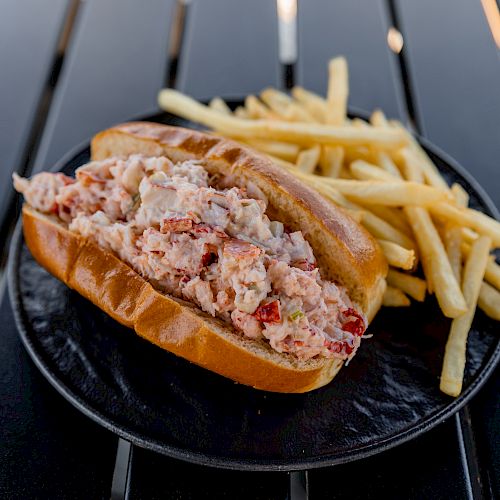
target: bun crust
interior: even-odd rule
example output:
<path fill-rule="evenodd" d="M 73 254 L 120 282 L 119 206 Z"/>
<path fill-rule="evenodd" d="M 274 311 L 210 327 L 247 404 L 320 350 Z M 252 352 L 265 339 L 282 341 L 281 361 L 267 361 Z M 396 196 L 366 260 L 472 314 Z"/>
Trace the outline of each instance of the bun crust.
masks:
<path fill-rule="evenodd" d="M 151 284 L 113 254 L 71 231 L 56 217 L 44 215 L 25 204 L 23 208 L 23 228 L 26 242 L 35 259 L 52 274 L 85 297 L 122 324 L 135 330 L 138 335 L 159 346 L 198 365 L 243 384 L 267 391 L 291 393 L 306 392 L 329 383 L 343 365 L 342 360 L 321 358 L 304 361 L 275 351 L 265 342 L 246 339 L 234 331 L 231 326 L 210 316 L 191 304 L 156 291 Z M 97 134 L 92 141 L 92 159 L 101 160 L 111 156 L 126 156 L 137 153 L 153 156 L 165 155 L 175 162 L 190 159 L 202 160 L 208 171 L 233 176 L 235 186 L 253 184 L 267 196 L 271 216 L 304 233 L 311 244 L 323 276 L 343 284 L 370 320 L 380 306 L 385 288 L 386 262 L 375 240 L 342 210 L 334 206 L 263 156 L 233 141 L 186 129 L 143 122 L 122 124 Z"/>

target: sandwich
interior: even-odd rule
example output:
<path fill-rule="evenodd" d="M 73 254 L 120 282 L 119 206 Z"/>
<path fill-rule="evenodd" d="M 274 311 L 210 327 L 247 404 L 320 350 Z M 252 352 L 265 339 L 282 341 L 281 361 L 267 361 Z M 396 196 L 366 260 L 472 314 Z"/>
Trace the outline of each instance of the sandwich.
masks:
<path fill-rule="evenodd" d="M 235 381 L 262 390 L 287 393 L 307 392 L 330 382 L 342 366 L 356 354 L 369 322 L 381 305 L 388 265 L 373 237 L 345 213 L 260 154 L 233 141 L 187 129 L 143 122 L 122 124 L 96 134 L 91 143 L 91 162 L 76 169 L 75 178 L 59 173 L 42 172 L 28 179 L 14 175 L 14 188 L 24 195 L 23 227 L 26 244 L 39 264 L 122 324 L 133 329 L 139 336 L 178 356 Z"/>

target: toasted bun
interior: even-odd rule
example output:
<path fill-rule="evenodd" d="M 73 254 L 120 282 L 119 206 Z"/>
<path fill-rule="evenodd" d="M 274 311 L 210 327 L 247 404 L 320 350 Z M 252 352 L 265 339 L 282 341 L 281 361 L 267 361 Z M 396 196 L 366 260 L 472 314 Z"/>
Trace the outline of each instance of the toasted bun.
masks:
<path fill-rule="evenodd" d="M 342 366 L 342 360 L 324 358 L 302 361 L 292 356 L 275 352 L 266 342 L 247 339 L 236 333 L 230 325 L 210 316 L 191 304 L 156 291 L 153 286 L 112 253 L 72 232 L 56 217 L 43 215 L 25 204 L 23 208 L 23 221 L 25 240 L 35 259 L 50 272 L 125 326 L 133 328 L 137 334 L 162 348 L 205 368 L 241 383 L 263 390 L 288 393 L 305 392 L 322 386 L 330 382 Z M 235 185 L 246 185 L 251 182 L 267 195 L 272 216 L 303 232 L 313 248 L 323 276 L 341 283 L 370 319 L 380 306 L 385 286 L 386 262 L 373 238 L 347 215 L 301 184 L 292 176 L 280 170 L 264 157 L 236 143 L 190 130 L 147 123 L 127 123 L 102 132 L 92 140 L 92 159 L 99 160 L 112 156 L 126 156 L 130 154 L 166 155 L 175 162 L 190 159 L 203 160 L 208 171 L 234 175 Z"/>

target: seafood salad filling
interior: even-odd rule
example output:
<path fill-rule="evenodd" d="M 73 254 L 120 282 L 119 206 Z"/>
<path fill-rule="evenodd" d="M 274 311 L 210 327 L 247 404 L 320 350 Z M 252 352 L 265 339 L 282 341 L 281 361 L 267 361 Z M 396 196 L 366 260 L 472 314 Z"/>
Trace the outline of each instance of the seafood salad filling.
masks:
<path fill-rule="evenodd" d="M 366 319 L 351 301 L 343 287 L 322 278 L 311 247 L 300 231 L 289 232 L 282 222 L 269 219 L 266 214 L 267 202 L 264 195 L 256 188 L 224 187 L 223 180 L 211 178 L 201 162 L 190 160 L 175 164 L 165 157 L 147 157 L 133 155 L 127 158 L 114 158 L 91 162 L 77 169 L 75 179 L 60 173 L 39 173 L 29 180 L 14 175 L 14 185 L 32 207 L 46 214 L 54 214 L 68 225 L 69 230 L 91 239 L 103 248 L 111 250 L 141 275 L 165 292 L 196 304 L 205 312 L 230 322 L 244 337 L 266 341 L 277 352 L 289 354 L 303 360 L 319 357 L 347 359 L 355 354 L 367 325 Z"/>

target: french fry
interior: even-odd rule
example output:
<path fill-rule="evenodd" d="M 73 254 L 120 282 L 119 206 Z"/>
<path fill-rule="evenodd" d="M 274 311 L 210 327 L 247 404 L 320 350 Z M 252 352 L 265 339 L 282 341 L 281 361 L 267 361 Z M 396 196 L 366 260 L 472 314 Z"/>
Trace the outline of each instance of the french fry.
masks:
<path fill-rule="evenodd" d="M 418 143 L 412 134 L 406 130 L 402 123 L 394 120 L 390 120 L 390 124 L 392 127 L 405 132 L 408 140 L 420 161 L 419 164 L 426 181 L 430 185 L 445 190 L 449 188 L 447 183 L 442 177 L 437 168 L 423 149 Z"/>
<path fill-rule="evenodd" d="M 468 207 L 469 199 L 469 195 L 461 185 L 457 183 L 453 183 L 451 187 L 451 193 L 452 191 L 454 197 L 457 204 L 458 205 L 462 207 Z"/>
<path fill-rule="evenodd" d="M 378 242 L 389 264 L 389 265 L 405 270 L 411 270 L 414 266 L 415 258 L 415 254 L 414 250 L 409 250 L 401 246 L 389 241 L 385 240 L 377 239 Z"/>
<path fill-rule="evenodd" d="M 386 171 L 393 176 L 397 178 L 402 178 L 400 171 L 389 155 L 385 152 L 381 151 L 378 151 L 374 153 L 377 164 Z"/>
<path fill-rule="evenodd" d="M 471 229 L 466 227 L 462 227 L 461 229 L 462 231 L 462 235 L 463 241 L 468 242 L 466 243 L 471 243 L 476 240 L 479 236 L 476 232 Z"/>
<path fill-rule="evenodd" d="M 349 169 L 344 165 L 342 165 L 338 178 L 340 179 L 353 180 L 353 178 Z"/>
<path fill-rule="evenodd" d="M 210 101 L 209 106 L 210 108 L 219 112 L 226 115 L 230 115 L 232 114 L 231 110 L 227 105 L 224 100 L 219 97 L 215 97 Z"/>
<path fill-rule="evenodd" d="M 363 208 L 371 212 L 380 218 L 384 220 L 403 233 L 412 239 L 413 236 L 411 228 L 407 221 L 404 213 L 399 208 L 387 207 L 377 205 L 363 204 Z"/>
<path fill-rule="evenodd" d="M 397 206 L 416 205 L 425 206 L 437 203 L 447 199 L 447 194 L 441 190 L 425 185 L 412 182 L 403 182 L 396 180 L 389 182 L 344 180 L 327 178 L 323 182 L 327 183 L 349 198 L 362 203 L 379 204 L 385 206 Z"/>
<path fill-rule="evenodd" d="M 315 121 L 314 117 L 306 110 L 297 104 L 286 94 L 274 88 L 268 88 L 261 92 L 260 96 L 262 100 L 278 117 L 288 121 L 296 121 L 314 123 Z"/>
<path fill-rule="evenodd" d="M 348 146 L 344 146 L 344 164 L 348 165 L 354 161 L 361 160 L 374 164 L 376 163 L 376 159 L 373 153 L 374 149 L 368 147 L 362 146 L 352 147 Z"/>
<path fill-rule="evenodd" d="M 256 138 L 273 139 L 302 144 L 355 145 L 377 146 L 382 149 L 396 149 L 406 145 L 407 139 L 404 133 L 399 130 L 391 129 L 356 129 L 352 127 L 338 127 L 327 125 L 281 121 L 277 120 L 246 120 L 231 116 L 225 116 L 213 110 L 191 98 L 173 89 L 164 89 L 159 92 L 158 101 L 161 108 L 179 116 L 215 129 L 219 132 Z"/>
<path fill-rule="evenodd" d="M 271 87 L 268 87 L 261 92 L 260 96 L 263 102 L 267 104 L 272 110 L 274 106 L 277 109 L 284 109 L 292 102 L 292 98 L 285 93 Z"/>
<path fill-rule="evenodd" d="M 256 96 L 252 95 L 248 95 L 245 99 L 245 107 L 250 118 L 255 119 L 261 119 L 259 118 L 268 119 L 276 119 L 277 117 L 274 113 L 261 102 Z"/>
<path fill-rule="evenodd" d="M 334 58 L 329 63 L 329 80 L 328 84 L 326 105 L 324 117 L 324 121 L 328 124 L 339 126 L 343 125 L 347 116 L 348 79 L 347 70 L 347 64 L 344 58 Z M 345 152 L 338 146 L 334 148 L 324 145 L 321 157 L 321 166 L 323 171 L 327 172 L 329 177 L 339 177 Z"/>
<path fill-rule="evenodd" d="M 462 282 L 461 281 L 462 257 L 461 243 L 462 245 L 462 232 L 460 226 L 449 225 L 445 228 L 444 235 L 444 242 L 449 261 L 458 283 Z"/>
<path fill-rule="evenodd" d="M 348 201 L 342 194 L 330 186 L 324 183 L 322 177 L 308 174 L 302 172 L 293 165 L 293 169 L 288 168 L 294 175 L 312 187 L 335 203 L 335 204 L 344 208 L 352 210 L 363 211 L 361 207 Z"/>
<path fill-rule="evenodd" d="M 317 122 L 322 123 L 326 123 L 326 100 L 322 97 L 299 86 L 293 87 L 291 92 L 293 97 L 308 110 L 310 114 L 314 117 Z"/>
<path fill-rule="evenodd" d="M 395 288 L 391 286 L 387 286 L 384 294 L 382 304 L 387 307 L 406 307 L 411 305 L 410 301 L 408 297 L 404 293 L 404 292 L 399 289 Z"/>
<path fill-rule="evenodd" d="M 478 301 L 478 305 L 482 311 L 491 318 L 495 320 L 500 321 L 500 292 L 496 289 L 487 283 L 483 282 L 480 289 Z"/>
<path fill-rule="evenodd" d="M 485 277 L 488 282 L 495 287 L 500 290 L 500 267 L 497 263 L 490 259 L 487 264 L 486 270 Z"/>
<path fill-rule="evenodd" d="M 327 177 L 339 177 L 344 157 L 344 150 L 341 146 L 330 147 L 326 146 L 322 146 L 320 155 L 319 164 L 322 174 Z"/>
<path fill-rule="evenodd" d="M 299 153 L 296 164 L 298 169 L 303 172 L 308 173 L 312 173 L 315 169 L 318 164 L 319 159 L 321 150 L 319 144 L 309 149 L 303 150 Z"/>
<path fill-rule="evenodd" d="M 262 152 L 281 158 L 290 162 L 295 162 L 298 156 L 300 149 L 298 145 L 290 143 L 275 141 L 268 141 L 256 139 L 242 138 L 236 138 L 235 139 L 241 142 L 243 142 L 256 149 Z"/>
<path fill-rule="evenodd" d="M 416 247 L 412 239 L 379 217 L 368 211 L 364 211 L 362 221 L 367 230 L 379 239 L 390 241 L 407 249 L 415 249 Z M 363 211 L 362 207 L 350 201 L 337 190 L 325 183 L 325 179 L 321 177 L 303 173 L 297 170 L 294 165 L 287 162 L 279 161 L 279 163 L 290 171 L 299 178 L 320 192 L 329 191 L 334 202 L 341 207 Z"/>
<path fill-rule="evenodd" d="M 383 181 L 394 182 L 395 177 L 383 169 L 362 160 L 356 160 L 350 164 L 350 170 L 354 178 L 361 180 L 368 180 Z"/>
<path fill-rule="evenodd" d="M 295 164 L 281 158 L 273 155 L 271 154 L 266 154 L 266 156 L 276 164 L 281 167 L 292 172 L 293 173 L 295 173 L 296 169 L 296 165 Z"/>
<path fill-rule="evenodd" d="M 244 106 L 239 106 L 235 109 L 234 114 L 235 116 L 239 118 L 246 119 L 250 119 L 250 116 L 248 112 Z"/>
<path fill-rule="evenodd" d="M 403 159 L 403 176 L 406 180 L 420 183 L 424 183 L 424 176 L 420 166 L 420 162 L 414 153 L 410 148 L 405 148 L 401 151 L 401 155 Z"/>
<path fill-rule="evenodd" d="M 416 246 L 413 240 L 390 224 L 367 210 L 364 214 L 362 221 L 363 226 L 374 236 L 379 239 L 389 241 L 398 245 L 408 250 L 415 250 Z"/>
<path fill-rule="evenodd" d="M 381 151 L 377 151 L 374 153 L 376 158 L 376 163 L 380 166 L 390 174 L 398 178 L 403 178 L 398 168 L 391 158 L 386 152 Z M 388 127 L 389 123 L 386 118 L 383 112 L 378 109 L 373 112 L 370 119 L 371 124 L 376 127 Z"/>
<path fill-rule="evenodd" d="M 326 199 L 336 205 L 341 207 L 355 220 L 360 223 L 362 223 L 365 213 L 362 208 L 350 202 L 334 189 L 329 186 L 320 183 L 320 182 L 314 179 L 318 177 L 304 174 L 292 165 L 292 169 L 290 169 L 290 165 L 285 165 L 286 161 L 281 164 L 297 177 L 320 193 Z"/>
<path fill-rule="evenodd" d="M 327 95 L 327 104 L 326 123 L 339 126 L 345 122 L 347 114 L 348 84 L 348 72 L 347 63 L 344 57 L 338 57 L 331 60 L 328 65 L 329 77 Z"/>
<path fill-rule="evenodd" d="M 485 280 L 487 281 L 496 288 L 500 290 L 500 266 L 491 257 L 487 264 L 485 274 Z M 464 242 L 461 246 L 462 253 L 466 257 L 470 256 L 471 249 L 471 245 Z M 477 238 L 473 243 L 477 241 Z"/>
<path fill-rule="evenodd" d="M 444 203 L 436 203 L 429 207 L 433 215 L 444 221 L 450 221 L 458 225 L 468 227 L 479 233 L 490 237 L 495 246 L 500 246 L 500 223 L 484 214 L 473 209 L 458 207 L 449 203 Z"/>
<path fill-rule="evenodd" d="M 351 119 L 351 125 L 357 128 L 365 128 L 369 127 L 368 123 L 360 118 L 356 118 L 358 117 Z"/>
<path fill-rule="evenodd" d="M 380 109 L 376 109 L 372 114 L 370 118 L 370 121 L 373 126 L 378 127 L 388 127 L 389 123 L 386 118 L 384 113 Z"/>
<path fill-rule="evenodd" d="M 419 207 L 405 207 L 404 209 L 417 241 L 426 279 L 430 279 L 439 304 L 445 316 L 454 318 L 464 313 L 467 308 L 466 303 L 452 269 L 442 242 L 436 229 L 429 215 L 426 210 Z"/>
<path fill-rule="evenodd" d="M 401 289 L 406 294 L 418 301 L 421 302 L 425 299 L 426 289 L 426 282 L 420 278 L 403 273 L 390 269 L 386 278 L 388 285 Z"/>
<path fill-rule="evenodd" d="M 467 338 L 475 312 L 488 258 L 491 241 L 488 237 L 482 236 L 472 245 L 471 250 L 464 267 L 462 287 L 467 306 L 467 311 L 452 321 L 450 333 L 446 346 L 441 377 L 440 388 L 442 392 L 455 397 L 461 394 L 466 357 L 466 348 Z"/>

